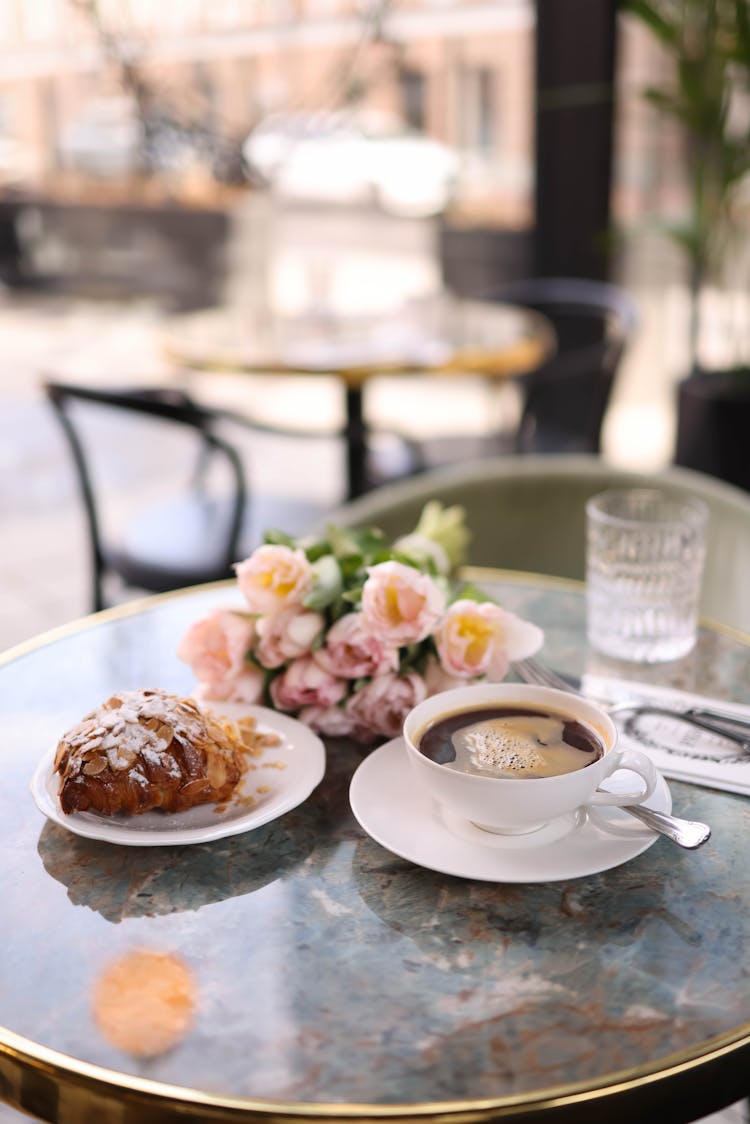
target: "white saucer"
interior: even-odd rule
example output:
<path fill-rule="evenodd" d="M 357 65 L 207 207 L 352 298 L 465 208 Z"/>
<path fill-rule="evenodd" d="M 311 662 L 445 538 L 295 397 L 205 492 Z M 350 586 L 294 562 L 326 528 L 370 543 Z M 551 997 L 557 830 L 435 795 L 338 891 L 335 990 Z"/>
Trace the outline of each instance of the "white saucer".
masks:
<path fill-rule="evenodd" d="M 155 811 L 133 816 L 118 815 L 107 817 L 88 812 L 64 814 L 58 802 L 59 778 L 54 771 L 55 748 L 44 754 L 31 780 L 31 792 L 38 807 L 47 817 L 77 835 L 123 845 L 140 846 L 182 845 L 209 841 L 246 832 L 267 823 L 302 803 L 320 782 L 325 771 L 325 751 L 322 741 L 304 724 L 268 708 L 232 703 L 203 704 L 233 720 L 248 715 L 255 717 L 260 731 L 277 733 L 281 738 L 280 744 L 265 749 L 262 757 L 250 759 L 256 768 L 249 770 L 234 798 L 221 813 L 214 804 L 199 805 L 184 812 L 172 814 Z M 250 807 L 243 805 L 241 797 L 253 796 L 255 803 Z"/>
<path fill-rule="evenodd" d="M 558 819 L 540 830 L 523 836 L 500 836 L 485 831 L 444 811 L 416 786 L 401 737 L 373 751 L 356 770 L 350 786 L 350 803 L 355 817 L 368 835 L 394 854 L 433 871 L 471 879 L 498 882 L 531 883 L 561 880 L 595 874 L 626 862 L 648 849 L 659 837 L 620 809 L 599 807 L 594 815 L 579 813 Z M 668 813 L 671 809 L 671 794 L 661 775 L 655 791 L 644 805 Z M 624 770 L 609 780 L 612 790 L 633 788 L 634 774 Z"/>

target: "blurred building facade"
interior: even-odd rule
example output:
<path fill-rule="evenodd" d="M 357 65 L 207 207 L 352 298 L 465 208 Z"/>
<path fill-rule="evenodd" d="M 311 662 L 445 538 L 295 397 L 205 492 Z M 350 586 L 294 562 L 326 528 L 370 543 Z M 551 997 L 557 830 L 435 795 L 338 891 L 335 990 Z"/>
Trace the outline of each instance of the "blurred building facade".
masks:
<path fill-rule="evenodd" d="M 516 225 L 528 222 L 532 171 L 533 3 L 529 0 L 409 0 L 363 3 L 352 0 L 255 0 L 165 0 L 158 4 L 124 0 L 87 3 L 74 0 L 4 0 L 0 7 L 0 134 L 6 146 L 4 180 L 31 179 L 52 191 L 61 187 L 60 174 L 76 170 L 65 144 L 78 129 L 79 149 L 85 146 L 87 128 L 93 153 L 86 170 L 104 176 L 134 171 L 128 157 L 139 112 L 147 109 L 236 142 L 273 111 L 331 109 L 352 103 L 386 112 L 459 151 L 462 159 L 462 184 L 477 205 L 500 223 Z M 178 172 L 198 177 L 198 167 L 188 168 L 187 154 L 174 152 Z"/>
<path fill-rule="evenodd" d="M 104 179 L 133 173 L 139 115 L 150 112 L 199 133 L 212 133 L 231 152 L 265 115 L 280 110 L 321 110 L 354 103 L 388 112 L 460 153 L 462 174 L 456 209 L 468 217 L 513 228 L 530 222 L 533 175 L 534 0 L 160 0 L 0 0 L 0 183 L 33 182 L 49 191 L 61 190 L 77 168 L 70 141 L 78 135 L 78 152 L 92 150 L 85 170 Z M 621 34 L 616 209 L 625 218 L 667 203 L 676 190 L 668 146 L 677 144 L 637 95 L 659 66 L 656 48 L 644 31 L 624 21 Z M 161 177 L 198 190 L 205 166 L 173 135 L 161 155 Z"/>

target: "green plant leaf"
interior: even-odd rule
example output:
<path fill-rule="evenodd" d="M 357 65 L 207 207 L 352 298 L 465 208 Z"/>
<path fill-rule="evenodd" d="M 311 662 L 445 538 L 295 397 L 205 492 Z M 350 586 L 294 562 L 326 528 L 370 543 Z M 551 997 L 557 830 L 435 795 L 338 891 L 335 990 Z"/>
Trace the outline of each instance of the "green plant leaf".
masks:
<path fill-rule="evenodd" d="M 657 110 L 684 123 L 687 121 L 688 113 L 685 106 L 676 96 L 669 92 L 658 88 L 648 87 L 643 92 L 643 98 Z"/>
<path fill-rule="evenodd" d="M 465 583 L 456 586 L 449 599 L 450 604 L 462 599 L 475 601 L 479 603 L 490 602 L 495 602 L 495 599 L 477 586 L 472 583 Z"/>
<path fill-rule="evenodd" d="M 298 546 L 305 551 L 306 556 L 310 562 L 316 562 L 319 558 L 331 553 L 331 549 L 330 544 L 326 538 L 318 537 L 298 540 Z"/>
<path fill-rule="evenodd" d="M 320 558 L 312 564 L 313 578 L 313 584 L 310 591 L 303 600 L 305 607 L 318 610 L 326 608 L 340 597 L 343 587 L 343 582 L 340 568 L 334 556 L 329 554 Z"/>
<path fill-rule="evenodd" d="M 291 548 L 296 548 L 297 544 L 294 537 L 278 529 L 270 529 L 265 532 L 264 537 L 264 543 L 272 545 L 280 545 L 287 546 Z"/>
<path fill-rule="evenodd" d="M 399 651 L 399 674 L 405 674 L 415 669 L 419 662 L 422 654 L 422 644 L 418 643 L 414 643 L 403 647 Z"/>
<path fill-rule="evenodd" d="M 621 0 L 621 7 L 623 11 L 633 14 L 649 27 L 662 43 L 672 46 L 678 42 L 679 36 L 679 26 L 668 18 L 661 10 L 662 6 L 652 3 L 647 0 Z"/>
<path fill-rule="evenodd" d="M 343 529 L 335 526 L 328 526 L 327 531 L 327 538 L 331 549 L 335 556 L 340 559 L 352 556 L 359 556 L 366 558 L 373 556 L 385 549 L 385 539 L 383 534 L 378 528 L 368 528 L 360 530 Z"/>
<path fill-rule="evenodd" d="M 750 10 L 746 0 L 734 0 L 734 15 L 736 27 L 736 42 L 730 49 L 732 58 L 743 63 L 746 68 L 750 68 Z"/>
<path fill-rule="evenodd" d="M 418 559 L 415 556 L 400 550 L 393 550 L 390 555 L 393 560 L 416 569 L 431 576 L 437 575 L 439 571 L 433 560 L 424 556 Z"/>

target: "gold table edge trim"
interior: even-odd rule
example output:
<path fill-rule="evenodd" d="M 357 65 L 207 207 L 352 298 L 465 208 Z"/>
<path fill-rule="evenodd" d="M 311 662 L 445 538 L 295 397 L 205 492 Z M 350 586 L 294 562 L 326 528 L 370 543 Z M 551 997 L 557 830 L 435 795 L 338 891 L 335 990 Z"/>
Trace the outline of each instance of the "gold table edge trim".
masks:
<path fill-rule="evenodd" d="M 97 1116 L 98 1124 L 121 1122 L 123 1101 L 143 1100 L 149 1103 L 149 1122 L 167 1122 L 200 1112 L 203 1121 L 227 1121 L 249 1114 L 277 1121 L 322 1120 L 338 1122 L 372 1120 L 396 1121 L 426 1118 L 433 1122 L 459 1119 L 466 1124 L 513 1116 L 517 1112 L 536 1115 L 648 1088 L 694 1071 L 750 1048 L 750 1022 L 735 1031 L 706 1040 L 702 1044 L 626 1070 L 616 1071 L 603 1077 L 504 1097 L 428 1102 L 399 1102 L 379 1104 L 335 1102 L 301 1102 L 224 1096 L 123 1073 L 72 1057 L 38 1044 L 0 1026 L 0 1074 L 9 1079 L 2 1096 L 21 1088 L 32 1096 L 19 1095 L 9 1104 L 39 1113 L 30 1106 L 48 1099 L 34 1096 L 37 1087 L 48 1092 L 50 1079 L 59 1083 L 73 1100 L 67 1100 L 64 1120 L 76 1120 L 68 1112 L 79 1102 L 92 1108 L 92 1098 L 96 1099 L 98 1111 L 110 1114 Z M 12 1079 L 17 1070 L 23 1077 Z"/>
<path fill-rule="evenodd" d="M 8 1080 L 8 1092 L 21 1082 L 13 1079 L 16 1068 L 22 1071 L 25 1095 L 7 1103 L 19 1108 L 35 1102 L 34 1086 L 47 1088 L 50 1077 L 62 1085 L 75 1082 L 82 1104 L 92 1094 L 109 1094 L 99 1111 L 112 1110 L 112 1116 L 100 1116 L 100 1124 L 120 1122 L 123 1095 L 164 1102 L 164 1113 L 149 1117 L 153 1120 L 173 1121 L 175 1112 L 184 1117 L 186 1109 L 211 1113 L 211 1120 L 229 1120 L 248 1113 L 278 1120 L 307 1118 L 339 1121 L 377 1119 L 397 1120 L 427 1117 L 433 1121 L 459 1118 L 467 1123 L 511 1116 L 518 1110 L 537 1114 L 638 1089 L 671 1078 L 750 1047 L 750 1021 L 732 1032 L 634 1069 L 614 1072 L 602 1080 L 555 1086 L 539 1091 L 495 1099 L 383 1104 L 306 1103 L 224 1097 L 125 1074 L 76 1059 L 48 1047 L 44 1047 L 0 1025 L 0 1071 Z M 101 623 L 134 615 L 146 608 L 192 593 L 235 589 L 235 581 L 230 579 L 141 598 L 71 621 L 14 646 L 0 656 L 1 666 L 55 641 Z M 468 566 L 462 572 L 466 579 L 541 584 L 551 588 L 581 590 L 583 581 L 527 572 Z M 750 645 L 750 635 L 714 622 L 701 623 Z"/>

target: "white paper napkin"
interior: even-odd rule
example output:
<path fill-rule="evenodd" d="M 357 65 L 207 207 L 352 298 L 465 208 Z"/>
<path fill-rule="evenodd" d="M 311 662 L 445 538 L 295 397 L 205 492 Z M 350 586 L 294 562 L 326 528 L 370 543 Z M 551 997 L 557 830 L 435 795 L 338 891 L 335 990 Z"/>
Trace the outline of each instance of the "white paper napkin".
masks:
<path fill-rule="evenodd" d="M 660 772 L 667 777 L 743 794 L 750 794 L 750 752 L 744 752 L 736 743 L 678 720 L 658 715 L 633 715 L 627 713 L 612 715 L 620 732 L 620 744 L 624 747 L 637 748 L 647 752 Z M 583 684 L 583 692 L 593 698 L 613 704 L 622 701 L 640 701 L 677 709 L 684 709 L 691 706 L 708 706 L 725 714 L 739 717 L 750 723 L 750 707 L 696 695 L 675 689 L 586 675 Z"/>

